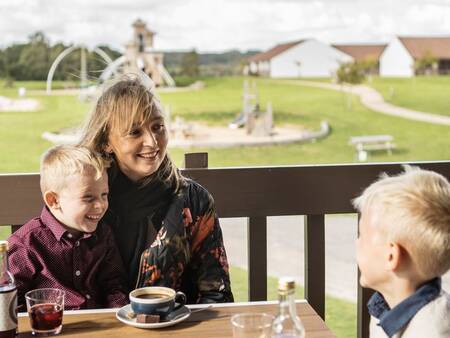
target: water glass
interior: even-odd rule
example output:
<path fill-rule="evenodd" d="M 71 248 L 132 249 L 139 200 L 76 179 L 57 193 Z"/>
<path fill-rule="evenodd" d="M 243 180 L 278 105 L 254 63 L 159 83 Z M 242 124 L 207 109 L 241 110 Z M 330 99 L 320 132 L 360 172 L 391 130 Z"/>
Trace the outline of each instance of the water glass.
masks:
<path fill-rule="evenodd" d="M 59 289 L 47 288 L 42 289 L 38 289 L 27 292 L 25 295 L 32 333 L 33 335 L 42 336 L 49 336 L 59 334 L 62 328 L 62 323 L 64 304 L 64 300 L 65 292 Z"/>
<path fill-rule="evenodd" d="M 233 338 L 271 338 L 271 329 L 274 316 L 264 313 L 242 313 L 240 314 L 236 314 L 232 316 L 231 321 L 233 329 Z"/>

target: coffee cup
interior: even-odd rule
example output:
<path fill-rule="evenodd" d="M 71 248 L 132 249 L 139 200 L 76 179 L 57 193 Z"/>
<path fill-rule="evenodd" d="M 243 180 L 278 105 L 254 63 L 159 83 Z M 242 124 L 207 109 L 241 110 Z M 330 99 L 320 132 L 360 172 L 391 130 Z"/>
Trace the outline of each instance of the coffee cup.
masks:
<path fill-rule="evenodd" d="M 163 287 L 158 287 L 145 287 L 136 289 L 130 292 L 129 296 L 131 307 L 134 313 L 138 314 L 157 315 L 163 318 L 173 311 L 184 305 L 186 302 L 186 295 L 182 292 L 177 292 L 171 288 Z"/>

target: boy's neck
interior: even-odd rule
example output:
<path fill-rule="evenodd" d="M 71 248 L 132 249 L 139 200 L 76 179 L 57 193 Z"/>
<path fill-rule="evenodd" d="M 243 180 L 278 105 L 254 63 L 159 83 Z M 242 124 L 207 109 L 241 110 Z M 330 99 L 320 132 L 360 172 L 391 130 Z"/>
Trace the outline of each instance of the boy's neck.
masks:
<path fill-rule="evenodd" d="M 396 277 L 392 282 L 392 283 L 381 291 L 380 292 L 391 309 L 412 295 L 418 288 L 418 287 L 424 283 L 424 281 L 420 281 L 412 279 L 400 278 Z"/>

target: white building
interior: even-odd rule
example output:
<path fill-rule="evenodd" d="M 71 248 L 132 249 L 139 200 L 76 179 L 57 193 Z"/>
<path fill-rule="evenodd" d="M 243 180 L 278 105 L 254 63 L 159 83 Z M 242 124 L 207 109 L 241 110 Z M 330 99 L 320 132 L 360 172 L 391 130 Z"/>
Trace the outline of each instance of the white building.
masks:
<path fill-rule="evenodd" d="M 435 70 L 437 74 L 448 74 L 450 70 L 450 37 L 395 37 L 388 45 L 385 49 L 380 58 L 380 76 L 389 77 L 411 77 L 415 75 L 415 65 L 416 61 L 427 56 L 430 56 L 436 59 Z"/>
<path fill-rule="evenodd" d="M 256 75 L 267 76 L 275 78 L 310 77 L 329 77 L 334 75 L 340 64 L 353 61 L 351 56 L 329 45 L 313 39 L 307 39 L 278 45 L 263 53 L 257 54 L 248 59 L 249 63 L 246 69 L 247 73 Z"/>

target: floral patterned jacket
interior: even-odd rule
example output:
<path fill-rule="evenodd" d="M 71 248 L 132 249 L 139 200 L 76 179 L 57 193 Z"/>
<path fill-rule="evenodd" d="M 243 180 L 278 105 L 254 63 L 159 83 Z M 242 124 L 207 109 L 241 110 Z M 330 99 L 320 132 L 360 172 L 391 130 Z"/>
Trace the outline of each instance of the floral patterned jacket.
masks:
<path fill-rule="evenodd" d="M 142 254 L 139 268 L 138 287 L 149 286 L 165 286 L 182 291 L 187 295 L 188 303 L 233 302 L 233 296 L 231 291 L 227 259 L 220 226 L 215 210 L 213 199 L 207 190 L 197 183 L 191 180 L 187 180 L 187 185 L 174 199 L 171 204 L 154 241 Z"/>

